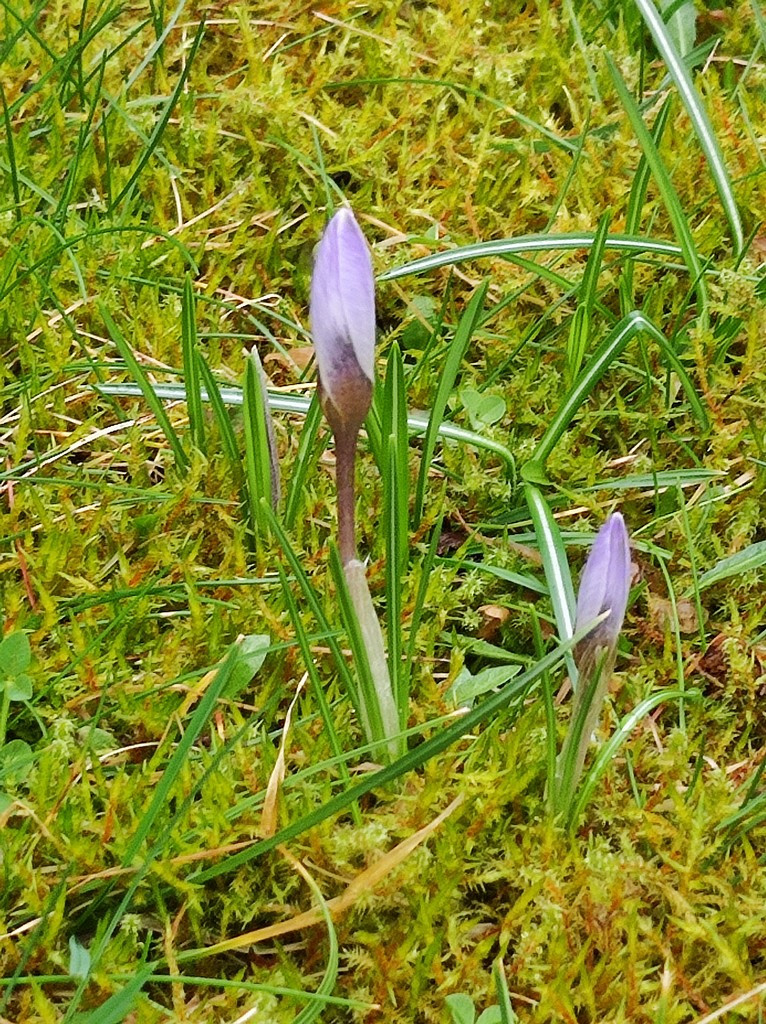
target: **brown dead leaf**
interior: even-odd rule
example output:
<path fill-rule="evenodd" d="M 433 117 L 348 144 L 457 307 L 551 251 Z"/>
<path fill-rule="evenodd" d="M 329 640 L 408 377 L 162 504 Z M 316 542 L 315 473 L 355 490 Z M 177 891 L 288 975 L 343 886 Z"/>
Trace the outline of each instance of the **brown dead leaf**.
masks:
<path fill-rule="evenodd" d="M 482 622 L 477 632 L 479 638 L 489 641 L 495 637 L 504 623 L 510 618 L 510 610 L 504 607 L 492 604 L 481 606 L 478 610 L 482 617 Z"/>

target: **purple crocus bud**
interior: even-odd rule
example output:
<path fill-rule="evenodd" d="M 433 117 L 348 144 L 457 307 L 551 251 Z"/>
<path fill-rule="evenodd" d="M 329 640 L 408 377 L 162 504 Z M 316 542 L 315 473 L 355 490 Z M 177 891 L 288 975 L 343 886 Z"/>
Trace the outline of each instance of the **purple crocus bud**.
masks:
<path fill-rule="evenodd" d="M 325 413 L 336 436 L 339 432 L 358 431 L 370 407 L 374 374 L 375 317 L 374 279 L 370 253 L 364 236 L 350 208 L 342 207 L 331 219 L 318 246 L 311 285 L 310 320 L 319 373 L 320 395 Z"/>
<path fill-rule="evenodd" d="M 629 540 L 623 517 L 620 513 L 614 513 L 606 521 L 597 534 L 582 573 L 577 600 L 575 630 L 580 630 L 608 611 L 608 615 L 580 644 L 588 648 L 603 647 L 611 651 L 615 650 L 626 610 L 632 573 Z"/>

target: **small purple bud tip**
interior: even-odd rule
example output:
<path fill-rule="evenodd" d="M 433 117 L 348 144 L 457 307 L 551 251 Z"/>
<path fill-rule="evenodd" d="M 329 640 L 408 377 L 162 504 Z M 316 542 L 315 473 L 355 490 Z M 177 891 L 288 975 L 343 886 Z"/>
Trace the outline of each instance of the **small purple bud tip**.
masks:
<path fill-rule="evenodd" d="M 576 609 L 576 631 L 581 629 L 607 611 L 609 615 L 586 640 L 591 643 L 595 642 L 612 648 L 616 646 L 626 610 L 632 573 L 629 540 L 623 517 L 620 513 L 613 513 L 599 530 L 590 552 L 581 576 Z"/>
<path fill-rule="evenodd" d="M 327 226 L 317 249 L 311 285 L 310 316 L 321 390 L 327 416 L 335 430 L 333 419 L 343 424 L 359 426 L 367 413 L 371 398 L 374 373 L 375 321 L 374 279 L 370 252 L 363 234 L 351 210 L 345 206 L 335 214 Z"/>

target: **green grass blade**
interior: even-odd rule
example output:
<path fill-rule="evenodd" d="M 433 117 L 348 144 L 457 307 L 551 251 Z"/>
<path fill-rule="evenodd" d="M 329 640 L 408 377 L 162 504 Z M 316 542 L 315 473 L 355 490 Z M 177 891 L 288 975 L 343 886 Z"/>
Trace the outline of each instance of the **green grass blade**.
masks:
<path fill-rule="evenodd" d="M 182 354 L 184 374 L 184 384 L 192 444 L 201 452 L 205 453 L 205 433 L 204 414 L 200 383 L 200 371 L 198 353 L 195 298 L 191 278 L 187 271 L 184 281 L 181 316 L 182 334 Z"/>
<path fill-rule="evenodd" d="M 700 575 L 697 584 L 697 589 L 701 591 L 733 576 L 752 571 L 766 564 L 766 541 L 759 541 L 730 556 L 723 559 L 710 569 Z"/>
<path fill-rule="evenodd" d="M 235 479 L 240 483 L 242 476 L 242 463 L 240 450 L 227 408 L 222 396 L 221 389 L 218 384 L 204 357 L 198 352 L 198 367 L 203 387 L 200 390 L 200 401 L 210 401 L 220 434 L 222 446 L 227 459 L 235 472 Z"/>
<path fill-rule="evenodd" d="M 591 321 L 595 307 L 598 278 L 604 254 L 606 241 L 611 215 L 607 211 L 601 218 L 589 253 L 583 278 L 580 288 L 578 305 L 571 323 L 566 352 L 567 369 L 571 380 L 577 379 L 588 345 Z"/>
<path fill-rule="evenodd" d="M 599 781 L 617 752 L 639 722 L 647 715 L 661 704 L 677 700 L 696 701 L 700 696 L 700 691 L 692 689 L 683 690 L 668 688 L 656 692 L 641 702 L 622 719 L 619 726 L 601 748 L 589 769 L 585 773 L 568 819 L 570 827 L 575 826 L 592 796 Z"/>
<path fill-rule="evenodd" d="M 502 957 L 498 956 L 493 963 L 492 971 L 498 1005 L 500 1013 L 500 1024 L 518 1024 L 518 1018 L 513 1010 L 504 968 Z"/>
<path fill-rule="evenodd" d="M 386 539 L 386 583 L 387 641 L 390 673 L 401 729 L 405 729 L 409 710 L 409 695 L 404 684 L 406 678 L 402 663 L 402 581 L 408 558 L 409 483 L 407 413 L 403 362 L 399 347 L 395 342 L 390 352 L 383 395 L 382 428 L 387 450 L 384 465 L 384 524 Z"/>
<path fill-rule="evenodd" d="M 148 140 L 147 145 L 143 148 L 137 165 L 129 177 L 128 180 L 110 206 L 109 212 L 113 212 L 116 207 L 129 195 L 152 155 L 158 146 L 190 73 L 204 34 L 205 26 L 205 17 L 201 16 L 191 47 L 185 57 L 183 68 L 174 88 Z"/>
<path fill-rule="evenodd" d="M 647 26 L 677 88 L 694 127 L 695 133 L 708 163 L 717 190 L 730 226 L 737 255 L 742 251 L 744 239 L 742 226 L 731 183 L 720 148 L 702 100 L 694 86 L 689 72 L 661 16 L 654 5 L 653 0 L 636 0 L 636 4 Z"/>
<path fill-rule="evenodd" d="M 454 266 L 469 260 L 533 252 L 565 252 L 580 249 L 589 249 L 593 244 L 595 236 L 590 232 L 566 234 L 536 234 L 476 243 L 432 254 L 386 271 L 379 275 L 377 280 L 381 282 L 398 279 L 402 277 L 424 273 L 446 266 Z M 671 242 L 617 234 L 606 237 L 605 249 L 628 253 L 640 253 L 678 257 L 683 255 L 682 248 Z"/>
<path fill-rule="evenodd" d="M 305 666 L 327 735 L 328 741 L 338 764 L 340 773 L 345 785 L 350 785 L 350 777 L 330 706 L 327 700 L 311 649 L 311 645 L 283 568 L 278 566 L 281 584 L 288 612 L 303 658 Z M 356 822 L 361 824 L 361 817 L 358 807 L 354 806 L 353 810 Z"/>
<path fill-rule="evenodd" d="M 330 435 L 328 431 L 321 441 L 318 437 L 323 415 L 316 391 L 306 407 L 306 418 L 301 432 L 297 453 L 290 472 L 290 481 L 286 499 L 283 519 L 286 530 L 293 528 L 304 497 L 305 483 L 311 469 L 315 466 L 329 442 Z M 274 408 L 273 399 L 270 395 L 270 405 Z"/>
<path fill-rule="evenodd" d="M 319 907 L 327 931 L 329 943 L 328 960 L 324 974 L 316 992 L 316 996 L 328 996 L 332 994 L 337 980 L 339 965 L 339 947 L 337 935 L 329 908 L 316 882 L 307 870 L 303 876 L 312 891 L 315 900 Z M 295 1017 L 293 1024 L 311 1024 L 318 1019 L 326 1008 L 323 1002 L 315 998 L 309 1002 Z"/>
<path fill-rule="evenodd" d="M 263 514 L 271 531 L 276 538 L 288 563 L 291 572 L 297 581 L 321 632 L 327 636 L 327 644 L 334 659 L 339 676 L 359 720 L 361 721 L 361 709 L 357 687 L 333 630 L 320 604 L 315 590 L 302 566 L 299 558 L 282 526 L 271 508 L 264 501 Z"/>
<path fill-rule="evenodd" d="M 638 106 L 615 63 L 607 52 L 606 59 L 616 90 L 649 166 L 669 216 L 698 296 L 700 316 L 705 320 L 708 315 L 708 298 L 702 263 L 698 255 L 689 224 L 676 191 L 651 133 L 645 123 Z"/>
<path fill-rule="evenodd" d="M 8 155 L 9 174 L 14 202 L 16 221 L 22 221 L 21 199 L 19 185 L 19 179 L 16 161 L 14 141 L 11 120 L 3 87 L 0 82 L 0 98 L 3 108 L 3 115 L 6 138 L 6 148 Z"/>
<path fill-rule="evenodd" d="M 283 843 L 288 842 L 329 818 L 343 811 L 366 794 L 395 780 L 420 767 L 463 737 L 494 717 L 501 711 L 507 713 L 510 705 L 517 714 L 530 690 L 544 672 L 553 670 L 560 665 L 565 655 L 580 638 L 576 636 L 569 642 L 558 647 L 520 676 L 489 697 L 431 738 L 421 743 L 389 765 L 363 779 L 352 788 L 338 794 L 313 811 L 295 821 L 275 835 L 233 855 L 208 868 L 190 876 L 189 880 L 199 885 L 227 873 L 263 855 Z"/>
<path fill-rule="evenodd" d="M 568 641 L 574 633 L 576 600 L 567 556 L 558 526 L 541 492 L 534 484 L 527 482 L 525 486 L 525 496 L 530 513 L 549 591 L 558 633 L 562 641 Z M 567 657 L 567 668 L 573 687 L 577 687 L 578 676 L 573 658 Z"/>
<path fill-rule="evenodd" d="M 183 475 L 188 471 L 189 462 L 182 445 L 153 386 L 135 357 L 129 344 L 112 318 L 103 302 L 97 299 L 97 307 L 107 328 L 109 335 L 156 419 L 172 450 L 178 471 Z"/>
<path fill-rule="evenodd" d="M 485 280 L 473 295 L 461 318 L 452 341 L 447 352 L 430 415 L 424 441 L 420 469 L 416 487 L 413 510 L 413 528 L 417 527 L 422 517 L 427 480 L 439 430 L 449 398 L 453 391 L 455 382 L 466 351 L 481 314 L 489 282 Z"/>
<path fill-rule="evenodd" d="M 546 460 L 555 446 L 570 426 L 577 412 L 586 400 L 610 365 L 617 359 L 631 339 L 640 332 L 646 332 L 659 343 L 665 358 L 679 377 L 693 413 L 704 430 L 708 427 L 708 417 L 703 405 L 686 371 L 667 340 L 651 321 L 642 314 L 634 311 L 618 323 L 596 349 L 577 382 L 569 391 L 534 452 L 531 462 L 524 467 L 527 478 L 532 480 L 532 473 L 539 475 Z"/>
<path fill-rule="evenodd" d="M 635 236 L 638 232 L 651 174 L 651 169 L 646 156 L 642 155 L 635 173 L 630 192 L 626 214 L 625 227 L 625 234 Z M 620 283 L 621 308 L 624 316 L 635 308 L 633 280 L 635 261 L 630 257 L 625 263 Z M 669 96 L 661 107 L 655 119 L 651 134 L 655 149 L 658 150 L 667 124 L 671 105 Z"/>
<path fill-rule="evenodd" d="M 278 484 L 275 489 L 275 457 L 269 431 L 270 413 L 267 394 L 264 384 L 262 367 L 256 348 L 253 348 L 246 361 L 243 400 L 245 474 L 249 498 L 252 527 L 256 536 L 266 533 L 267 527 L 262 514 L 263 500 L 273 508 L 278 500 Z"/>

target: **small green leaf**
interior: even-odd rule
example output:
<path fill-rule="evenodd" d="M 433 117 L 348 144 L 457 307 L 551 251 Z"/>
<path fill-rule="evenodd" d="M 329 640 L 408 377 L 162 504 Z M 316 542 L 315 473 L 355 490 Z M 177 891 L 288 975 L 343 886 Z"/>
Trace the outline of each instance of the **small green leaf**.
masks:
<path fill-rule="evenodd" d="M 68 972 L 71 975 L 78 978 L 84 978 L 88 976 L 91 964 L 91 959 L 89 951 L 83 946 L 79 942 L 75 936 L 70 936 L 69 943 L 70 954 Z"/>
<path fill-rule="evenodd" d="M 33 691 L 31 679 L 25 674 L 21 674 L 7 681 L 6 686 L 6 692 L 9 700 L 14 701 L 23 701 L 31 699 Z"/>
<path fill-rule="evenodd" d="M 476 1023 L 477 1024 L 503 1024 L 501 1011 L 499 1005 L 492 1005 L 484 1010 L 480 1015 Z"/>
<path fill-rule="evenodd" d="M 447 1006 L 452 1016 L 452 1024 L 474 1024 L 475 1018 L 475 1008 L 472 1000 L 466 993 L 457 993 L 446 996 L 446 1002 Z"/>
<path fill-rule="evenodd" d="M 516 664 L 489 667 L 474 675 L 464 666 L 445 696 L 457 706 L 471 706 L 475 699 L 488 691 L 496 689 L 502 686 L 521 671 L 521 666 Z"/>
<path fill-rule="evenodd" d="M 725 558 L 699 577 L 698 590 L 705 589 L 719 582 L 732 576 L 756 569 L 766 564 L 766 541 L 760 541 L 748 546 L 741 551 Z"/>
<path fill-rule="evenodd" d="M 14 677 L 24 673 L 31 663 L 31 652 L 28 638 L 26 634 L 20 631 L 16 631 L 7 635 L 0 644 L 0 675 L 8 677 Z"/>
<path fill-rule="evenodd" d="M 8 742 L 0 748 L 0 778 L 7 779 L 12 779 L 18 782 L 23 781 L 27 775 L 34 759 L 34 754 L 30 746 L 22 740 L 16 739 Z"/>
<path fill-rule="evenodd" d="M 479 431 L 486 426 L 490 426 L 502 419 L 506 411 L 506 404 L 501 396 L 483 393 L 472 388 L 467 387 L 460 390 L 459 397 L 468 415 L 474 430 Z"/>
<path fill-rule="evenodd" d="M 222 692 L 222 696 L 229 699 L 236 699 L 242 691 L 251 681 L 263 664 L 271 643 L 271 637 L 266 634 L 252 634 L 244 637 L 237 647 L 237 657 L 228 680 Z"/>
<path fill-rule="evenodd" d="M 15 801 L 8 793 L 0 792 L 0 815 L 3 814 L 11 808 Z"/>

